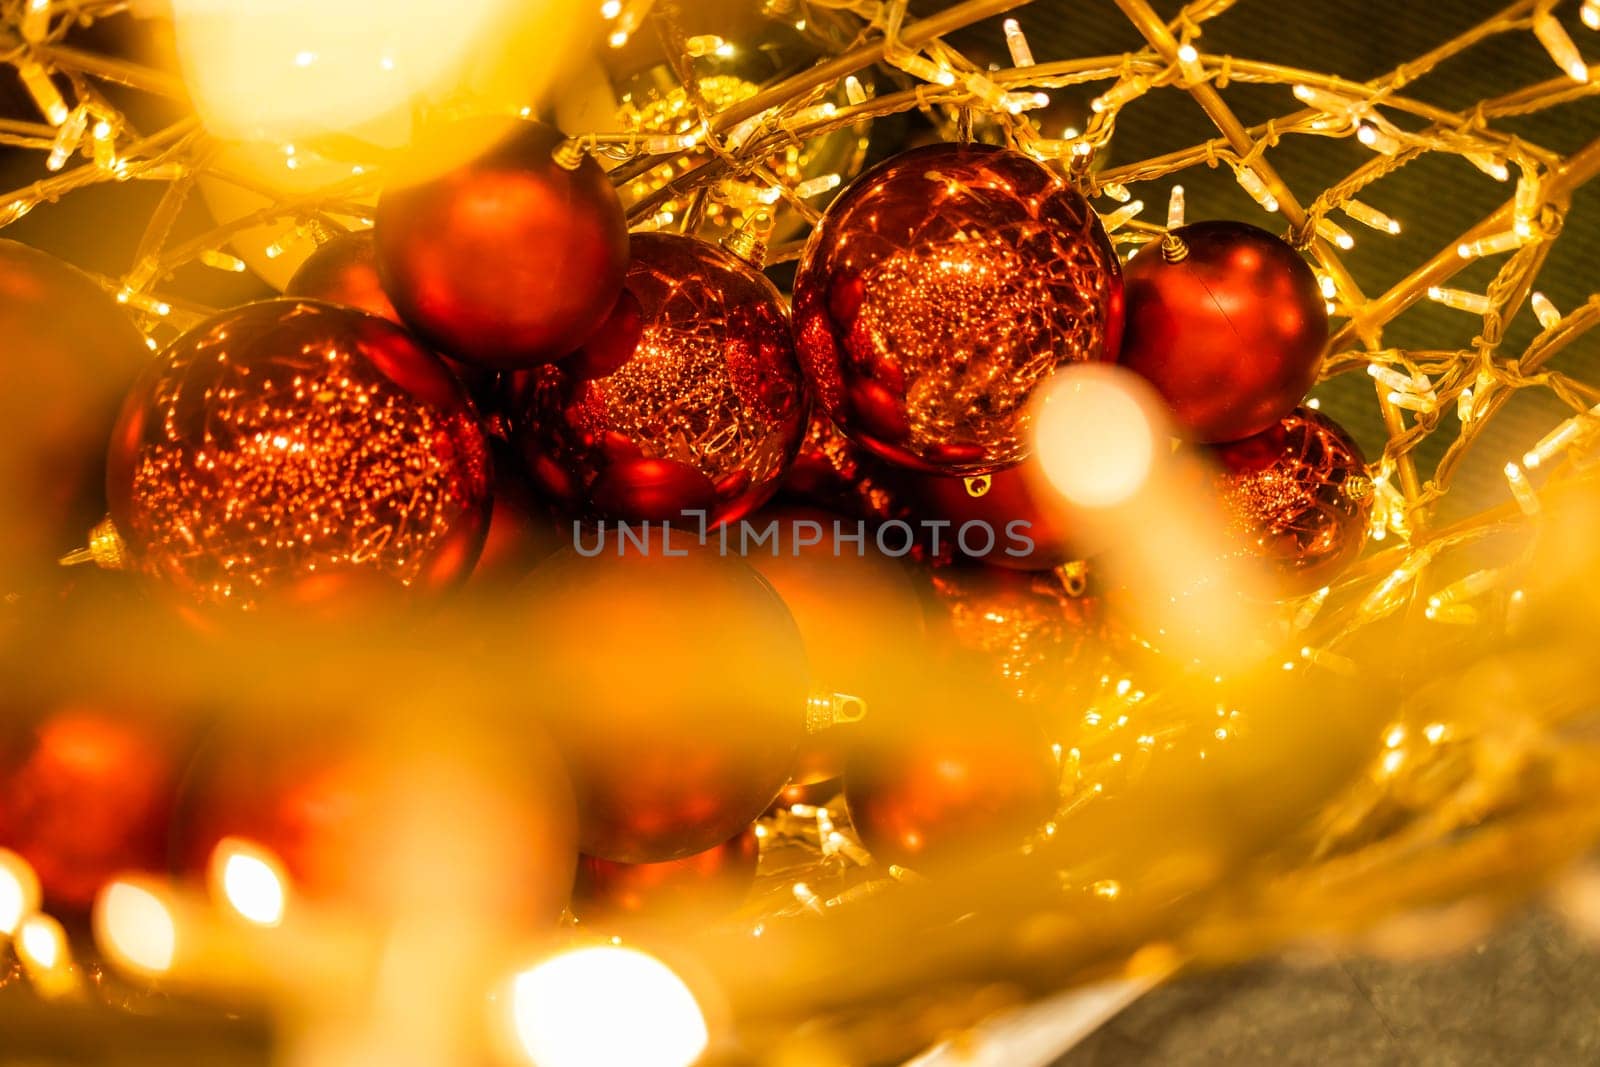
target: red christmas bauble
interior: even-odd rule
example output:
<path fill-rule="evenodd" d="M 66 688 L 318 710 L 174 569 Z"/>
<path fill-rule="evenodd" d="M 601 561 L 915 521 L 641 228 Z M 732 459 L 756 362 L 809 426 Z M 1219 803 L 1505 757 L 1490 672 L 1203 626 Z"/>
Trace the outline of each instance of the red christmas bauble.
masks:
<path fill-rule="evenodd" d="M 403 809 L 414 798 L 448 808 L 487 799 L 496 826 L 477 825 L 473 811 L 461 811 L 459 833 L 469 851 L 497 839 L 506 845 L 493 856 L 495 884 L 485 887 L 485 899 L 507 921 L 549 922 L 566 903 L 576 861 L 575 809 L 571 788 L 557 753 L 540 732 L 524 727 L 499 739 L 494 752 L 474 752 L 472 785 L 465 795 L 451 785 L 430 790 L 407 774 L 418 766 L 380 732 L 336 713 L 325 717 L 241 720 L 220 726 L 201 748 L 187 777 L 172 831 L 173 859 L 182 872 L 200 878 L 208 869 L 215 849 L 225 838 L 238 838 L 266 848 L 282 862 L 295 891 L 325 902 L 383 911 L 411 889 L 386 883 L 390 864 L 407 843 L 396 839 L 413 816 Z M 457 736 L 450 754 L 457 757 L 465 746 Z"/>
<path fill-rule="evenodd" d="M 1311 268 L 1289 244 L 1263 230 L 1237 221 L 1206 221 L 1173 230 L 1182 248 L 1170 254 L 1161 246 L 1146 248 L 1126 267 L 1127 329 L 1120 362 L 1149 380 L 1171 408 L 1178 428 L 1190 439 L 1207 443 L 1237 440 L 1266 429 L 1295 408 L 1312 385 L 1329 334 L 1325 302 Z"/>
<path fill-rule="evenodd" d="M 36 871 L 48 901 L 73 909 L 87 908 L 103 884 L 127 871 L 161 872 L 167 865 L 167 834 L 184 756 L 179 731 L 127 708 L 109 709 L 93 703 L 63 707 L 37 720 L 29 731 L 0 739 L 0 845 L 19 853 Z"/>
<path fill-rule="evenodd" d="M 824 409 L 853 439 L 895 464 L 943 474 L 980 474 L 1021 461 L 1030 451 L 1027 404 L 1035 388 L 1063 363 L 1115 358 L 1122 326 L 1122 284 L 1118 261 L 1095 213 L 1063 177 L 1024 155 L 978 144 L 942 144 L 904 152 L 867 173 L 833 203 L 808 244 L 795 283 L 796 336 L 803 364 Z"/>
<path fill-rule="evenodd" d="M 704 917 L 732 911 L 743 902 L 755 878 L 759 857 L 759 840 L 751 826 L 725 843 L 681 859 L 657 863 L 634 864 L 613 862 L 589 856 L 580 856 L 571 908 L 580 921 L 590 922 L 630 918 Z"/>
<path fill-rule="evenodd" d="M 721 249 L 688 237 L 660 234 L 636 235 L 623 296 L 604 327 L 572 359 L 540 372 L 530 384 L 522 447 L 537 488 L 567 511 L 634 521 L 675 518 L 687 511 L 704 512 L 710 525 L 738 519 L 773 495 L 806 427 L 807 400 L 780 296 L 759 271 Z"/>
<path fill-rule="evenodd" d="M 465 390 L 440 361 L 397 326 L 370 315 L 321 303 L 282 298 L 232 309 L 195 327 L 152 361 L 126 402 L 112 438 L 107 479 L 111 515 L 135 566 L 198 603 L 249 608 L 274 600 L 292 602 L 328 585 L 369 584 L 437 593 L 469 574 L 481 545 L 489 507 L 490 453 Z"/>
<path fill-rule="evenodd" d="M 1002 567 L 1021 570 L 1040 570 L 1054 567 L 1085 555 L 1083 537 L 1075 536 L 1065 502 L 1046 482 L 1033 458 L 985 476 L 987 484 L 972 479 L 915 473 L 906 478 L 907 493 L 924 532 L 925 544 L 934 559 L 949 559 L 955 554 Z"/>
<path fill-rule="evenodd" d="M 690 538 L 655 539 L 641 552 L 613 530 L 585 536 L 542 566 L 522 588 L 530 611 L 526 624 L 506 633 L 508 662 L 529 657 L 529 710 L 540 712 L 567 762 L 578 798 L 581 848 L 585 854 L 630 864 L 680 859 L 725 841 L 758 818 L 787 782 L 807 730 L 809 683 L 805 651 L 793 619 L 771 587 L 740 560 L 693 547 Z"/>
<path fill-rule="evenodd" d="M 879 860 L 925 870 L 954 866 L 979 854 L 1017 846 L 1050 818 L 1058 805 L 1059 766 L 1049 743 L 1039 725 L 1015 708 L 992 708 L 967 686 L 946 685 L 941 692 L 929 691 L 915 712 L 872 716 L 866 739 L 852 749 L 845 773 L 845 800 L 855 832 Z"/>
<path fill-rule="evenodd" d="M 483 118 L 426 132 L 378 202 L 375 226 L 378 263 L 386 291 L 406 323 L 435 347 L 457 359 L 500 371 L 531 366 L 561 358 L 575 350 L 597 329 L 618 297 L 628 257 L 627 223 L 619 199 L 601 167 L 589 157 L 571 171 L 557 164 L 552 154 L 565 138 L 558 129 L 536 122 L 503 123 Z M 459 154 L 463 141 L 488 146 L 481 154 L 439 175 L 440 160 Z"/>
<path fill-rule="evenodd" d="M 384 290 L 378 273 L 376 248 L 372 232 L 368 230 L 342 234 L 322 244 L 298 269 L 285 288 L 285 294 L 354 307 L 402 325 L 403 321 Z M 482 395 L 494 381 L 494 375 L 481 367 L 440 354 L 440 359 L 476 394 Z"/>
<path fill-rule="evenodd" d="M 63 572 L 55 563 L 59 555 L 82 544 L 85 532 L 104 512 L 105 444 L 120 401 L 150 357 L 143 338 L 124 311 L 98 283 L 62 261 L 14 241 L 0 239 L 0 335 L 6 339 L 0 362 L 6 385 L 0 392 L 0 425 L 5 426 L 6 444 L 0 451 L 0 596 L 43 584 L 56 585 Z"/>
<path fill-rule="evenodd" d="M 571 542 L 571 527 L 553 517 L 533 499 L 515 459 L 496 448 L 493 506 L 483 547 L 469 581 L 473 590 L 508 589 L 528 576 L 537 566 Z"/>
<path fill-rule="evenodd" d="M 1244 554 L 1268 565 L 1285 596 L 1310 593 L 1336 578 L 1362 551 L 1375 492 L 1359 447 L 1339 425 L 1317 411 L 1301 407 L 1257 435 L 1210 450 L 1216 462 L 1215 487 L 1226 515 L 1229 532 Z"/>
<path fill-rule="evenodd" d="M 779 496 L 782 500 L 808 505 L 871 521 L 880 521 L 909 514 L 902 499 L 903 472 L 897 471 L 850 441 L 823 411 L 813 410 L 797 454 L 780 486 Z"/>

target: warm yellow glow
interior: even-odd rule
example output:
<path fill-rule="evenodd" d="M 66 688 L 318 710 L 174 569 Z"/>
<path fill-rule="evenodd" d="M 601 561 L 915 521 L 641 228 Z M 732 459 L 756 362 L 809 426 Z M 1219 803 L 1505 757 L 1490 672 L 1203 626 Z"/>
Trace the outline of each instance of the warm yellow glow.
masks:
<path fill-rule="evenodd" d="M 22 922 L 18 932 L 16 944 L 19 956 L 32 967 L 47 971 L 52 970 L 64 962 L 66 954 L 66 938 L 61 925 L 52 917 L 35 913 Z"/>
<path fill-rule="evenodd" d="M 1036 412 L 1036 451 L 1047 479 L 1071 503 L 1086 508 L 1107 508 L 1126 502 L 1144 486 L 1150 478 L 1157 453 L 1158 432 L 1145 391 L 1129 373 L 1099 364 L 1064 367 L 1041 392 Z"/>
<path fill-rule="evenodd" d="M 15 934 L 24 917 L 34 912 L 40 906 L 40 886 L 36 875 L 32 868 L 20 855 L 5 849 L 0 849 L 0 935 L 10 936 Z"/>
<path fill-rule="evenodd" d="M 116 881 L 107 886 L 96 901 L 93 921 L 97 943 L 108 958 L 123 968 L 150 974 L 163 974 L 171 968 L 177 948 L 177 929 L 172 913 L 161 899 L 148 889 L 130 882 Z"/>
<path fill-rule="evenodd" d="M 548 44 L 559 51 L 578 23 L 576 0 L 552 0 L 520 6 L 504 0 L 337 0 L 172 0 L 177 42 L 184 76 L 201 117 L 214 134 L 241 139 L 283 138 L 351 129 L 408 107 L 418 95 L 447 89 L 463 81 L 484 48 L 506 33 L 512 18 L 536 20 L 553 35 Z"/>
<path fill-rule="evenodd" d="M 633 949 L 605 946 L 572 950 L 546 960 L 515 978 L 513 996 L 514 1023 L 523 1048 L 536 1067 L 587 1067 L 601 1064 L 634 1067 L 690 1067 L 706 1048 L 709 1037 L 705 1019 L 690 990 L 675 973 L 655 958 Z"/>
<path fill-rule="evenodd" d="M 239 916 L 256 925 L 277 926 L 283 921 L 287 903 L 287 875 L 280 861 L 267 849 L 246 840 L 230 837 L 220 841 L 211 858 L 211 876 L 214 895 Z"/>

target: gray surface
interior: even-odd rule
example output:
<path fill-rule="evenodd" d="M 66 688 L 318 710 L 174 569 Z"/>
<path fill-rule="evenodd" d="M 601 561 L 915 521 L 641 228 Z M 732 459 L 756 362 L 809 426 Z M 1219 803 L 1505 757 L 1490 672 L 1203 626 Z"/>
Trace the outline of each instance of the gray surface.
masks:
<path fill-rule="evenodd" d="M 1058 1067 L 1175 1067 L 1330 1064 L 1439 1067 L 1559 1067 L 1600 1063 L 1600 952 L 1576 939 L 1549 914 L 1531 913 L 1509 923 L 1489 939 L 1461 953 L 1422 963 L 1356 959 L 1309 965 L 1273 961 L 1180 980 L 1139 1000 L 1054 1065 Z"/>

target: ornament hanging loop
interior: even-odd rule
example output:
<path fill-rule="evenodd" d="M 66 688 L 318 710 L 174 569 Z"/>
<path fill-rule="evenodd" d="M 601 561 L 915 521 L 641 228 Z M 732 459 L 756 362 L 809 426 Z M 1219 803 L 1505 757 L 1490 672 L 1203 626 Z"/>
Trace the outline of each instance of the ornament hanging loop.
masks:
<path fill-rule="evenodd" d="M 126 545 L 110 518 L 106 517 L 89 530 L 87 546 L 68 553 L 60 558 L 58 564 L 64 566 L 75 566 L 92 563 L 105 570 L 123 570 L 127 562 Z"/>
<path fill-rule="evenodd" d="M 721 243 L 723 248 L 758 270 L 765 266 L 769 238 L 773 230 L 774 220 L 770 212 L 761 210 L 753 214 L 740 229 L 724 238 Z"/>
<path fill-rule="evenodd" d="M 1160 242 L 1160 250 L 1164 261 L 1169 264 L 1177 264 L 1183 262 L 1189 256 L 1189 249 L 1186 243 L 1174 233 L 1168 232 L 1162 238 Z"/>
<path fill-rule="evenodd" d="M 863 720 L 867 713 L 867 703 L 862 697 L 852 695 L 828 692 L 812 693 L 808 701 L 806 720 L 807 732 L 814 734 L 836 725 L 857 723 Z"/>
<path fill-rule="evenodd" d="M 976 499 L 985 496 L 989 491 L 992 485 L 992 477 L 986 474 L 977 476 L 968 477 L 964 479 L 964 486 L 969 496 Z"/>

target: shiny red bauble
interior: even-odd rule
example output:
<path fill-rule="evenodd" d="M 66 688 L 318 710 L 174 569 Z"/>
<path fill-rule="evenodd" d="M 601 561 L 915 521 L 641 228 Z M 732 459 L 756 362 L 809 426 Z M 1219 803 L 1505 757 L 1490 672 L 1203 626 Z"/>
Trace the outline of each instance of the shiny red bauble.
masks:
<path fill-rule="evenodd" d="M 997 566 L 1021 570 L 1041 570 L 1058 566 L 1085 554 L 1086 539 L 1075 532 L 1063 498 L 1048 485 L 1035 459 L 1030 459 L 978 479 L 912 473 L 904 481 L 906 495 L 923 531 L 924 543 L 933 559 L 948 559 L 958 555 Z"/>
<path fill-rule="evenodd" d="M 1035 388 L 1063 363 L 1115 358 L 1122 325 L 1122 284 L 1118 260 L 1096 214 L 1063 176 L 1022 154 L 978 144 L 941 144 L 903 152 L 862 177 L 832 204 L 808 244 L 795 283 L 795 329 L 803 364 L 824 409 L 854 440 L 896 464 L 944 474 L 980 474 L 1015 464 L 1031 451 L 1027 407 Z"/>
<path fill-rule="evenodd" d="M 86 908 L 104 883 L 128 871 L 160 872 L 167 864 L 167 833 L 184 757 L 180 732 L 131 708 L 88 704 L 63 707 L 36 720 L 27 731 L 0 737 L 0 846 L 18 852 L 37 872 L 47 901 L 73 909 Z"/>
<path fill-rule="evenodd" d="M 590 923 L 638 918 L 658 920 L 676 917 L 708 917 L 735 910 L 748 894 L 755 877 L 759 859 L 759 840 L 752 827 L 720 845 L 678 860 L 641 864 L 618 863 L 589 856 L 580 856 L 571 909 L 581 922 Z"/>
<path fill-rule="evenodd" d="M 1049 819 L 1058 805 L 1059 766 L 1040 725 L 1014 707 L 995 707 L 964 686 L 946 685 L 940 692 L 929 691 L 915 710 L 874 716 L 866 740 L 853 747 L 845 772 L 845 800 L 856 833 L 877 859 L 923 870 L 954 867 L 980 855 L 1019 846 Z"/>
<path fill-rule="evenodd" d="M 320 596 L 319 589 L 369 586 L 428 594 L 451 587 L 472 571 L 489 512 L 490 465 L 487 441 L 463 387 L 435 356 L 393 323 L 353 309 L 289 298 L 233 308 L 197 325 L 149 364 L 125 404 L 112 436 L 106 476 L 110 511 L 133 566 L 194 603 L 250 608 Z"/>
<path fill-rule="evenodd" d="M 6 387 L 0 391 L 0 426 L 4 427 L 5 444 L 0 450 L 0 597 L 38 586 L 56 586 L 63 575 L 56 558 L 81 544 L 86 530 L 103 515 L 105 446 L 120 401 L 151 355 L 126 313 L 98 283 L 62 261 L 14 241 L 0 239 L 0 336 L 6 338 L 0 364 Z"/>
<path fill-rule="evenodd" d="M 547 725 L 571 773 L 578 801 L 581 850 L 587 855 L 631 864 L 681 859 L 724 842 L 760 817 L 788 780 L 808 728 L 810 681 L 805 651 L 793 619 L 771 587 L 740 560 L 693 547 L 690 540 L 655 537 L 641 550 L 614 527 L 590 531 L 545 564 L 520 589 L 528 608 L 525 620 L 503 632 L 506 668 L 525 671 L 525 711 Z"/>
<path fill-rule="evenodd" d="M 1149 380 L 1171 408 L 1179 432 L 1199 442 L 1231 442 L 1261 431 L 1295 409 L 1314 382 L 1328 336 L 1327 310 L 1314 273 L 1295 249 L 1266 231 L 1235 221 L 1206 221 L 1175 229 L 1176 246 L 1148 246 L 1126 266 L 1127 327 L 1120 362 Z"/>
<path fill-rule="evenodd" d="M 503 123 L 481 118 L 425 132 L 377 203 L 375 228 L 378 263 L 386 292 L 407 324 L 436 348 L 459 360 L 497 370 L 527 367 L 561 358 L 576 349 L 600 325 L 619 294 L 628 255 L 627 222 L 618 197 L 599 164 L 588 158 L 569 171 L 552 157 L 565 138 L 558 129 L 536 122 Z M 439 173 L 442 161 L 461 155 L 463 142 L 482 146 L 481 153 Z"/>
<path fill-rule="evenodd" d="M 1256 435 L 1209 450 L 1217 466 L 1213 482 L 1225 514 L 1230 537 L 1244 556 L 1266 564 L 1281 594 L 1288 596 L 1312 592 L 1334 579 L 1361 553 L 1375 494 L 1360 448 L 1341 427 L 1318 411 L 1302 407 Z"/>
<path fill-rule="evenodd" d="M 604 327 L 571 359 L 536 374 L 528 386 L 523 451 L 535 486 L 565 512 L 637 521 L 675 518 L 687 512 L 703 512 L 709 525 L 737 519 L 773 495 L 804 431 L 808 405 L 782 301 L 772 284 L 750 264 L 704 242 L 673 234 L 637 234 L 623 295 Z"/>

